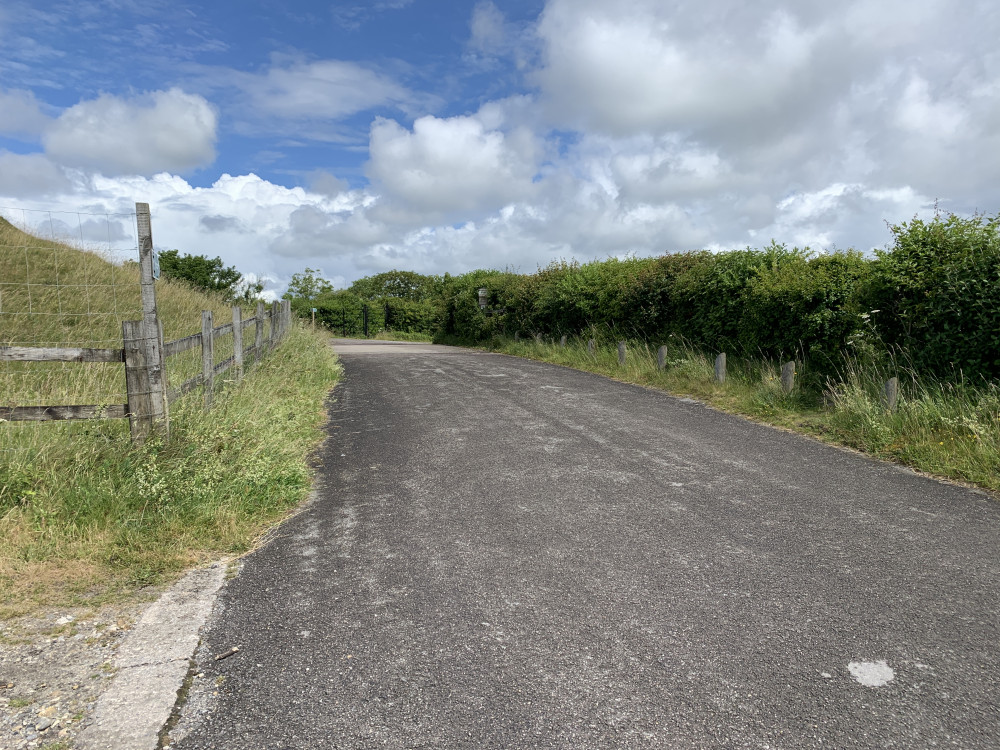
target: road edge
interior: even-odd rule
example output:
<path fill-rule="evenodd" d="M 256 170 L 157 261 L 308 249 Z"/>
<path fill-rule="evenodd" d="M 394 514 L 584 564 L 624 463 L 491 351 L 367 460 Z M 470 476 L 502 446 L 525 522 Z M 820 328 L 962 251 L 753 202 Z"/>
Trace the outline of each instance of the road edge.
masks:
<path fill-rule="evenodd" d="M 114 666 L 117 674 L 98 700 L 90 723 L 77 738 L 79 750 L 155 750 L 159 741 L 159 733 L 170 717 L 189 668 L 190 660 L 198 647 L 201 630 L 210 617 L 217 595 L 227 578 L 227 561 L 223 560 L 189 572 L 147 608 L 119 647 Z"/>

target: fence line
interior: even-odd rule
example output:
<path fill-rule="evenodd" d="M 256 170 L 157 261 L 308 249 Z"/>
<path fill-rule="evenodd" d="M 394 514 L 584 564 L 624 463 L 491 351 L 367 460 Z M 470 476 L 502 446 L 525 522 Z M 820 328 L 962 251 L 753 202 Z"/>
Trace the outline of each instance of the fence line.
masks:
<path fill-rule="evenodd" d="M 0 406 L 0 421 L 42 421 L 129 418 L 133 441 L 142 442 L 154 429 L 169 434 L 169 404 L 198 386 L 204 389 L 205 409 L 211 408 L 214 392 L 215 378 L 235 368 L 237 382 L 243 377 L 247 355 L 254 365 L 283 338 L 291 323 L 291 309 L 289 300 L 275 302 L 268 311 L 263 301 L 258 302 L 255 316 L 244 320 L 241 307 L 232 307 L 233 322 L 214 327 L 211 310 L 202 313 L 202 332 L 168 342 L 163 341 L 162 325 L 157 310 L 153 272 L 153 247 L 148 204 L 136 203 L 140 265 L 142 319 L 122 321 L 121 348 L 0 346 L 0 362 L 124 363 L 127 403 L 47 406 Z M 165 364 L 166 359 L 200 346 L 202 350 L 202 372 L 172 388 L 168 387 Z M 234 354 L 219 364 L 214 361 L 215 340 L 226 335 L 233 336 Z M 249 348 L 243 345 L 243 330 L 254 326 L 254 342 Z"/>
<path fill-rule="evenodd" d="M 278 304 L 278 313 L 276 318 L 271 310 L 264 311 L 264 303 L 258 303 L 258 315 L 243 320 L 241 308 L 233 307 L 234 322 L 211 328 L 208 333 L 202 332 L 163 344 L 163 355 L 165 359 L 197 347 L 203 350 L 203 372 L 166 391 L 169 403 L 238 365 L 236 381 L 242 378 L 242 371 L 249 356 L 254 365 L 281 340 L 289 327 L 291 318 L 290 303 L 286 300 Z M 0 407 L 0 418 L 9 421 L 47 421 L 104 418 L 124 418 L 133 414 L 128 404 L 120 405 L 77 405 Z M 0 361 L 40 362 L 113 363 L 128 363 L 127 346 L 120 349 L 92 349 L 70 348 L 0 347 Z M 234 347 L 234 355 L 219 364 L 204 355 L 205 350 L 213 350 L 217 337 L 235 334 L 238 319 L 241 331 L 252 326 L 261 332 L 250 346 Z M 149 393 L 150 388 L 134 383 L 127 391 L 131 394 Z M 264 346 L 263 329 L 271 328 Z M 126 321 L 123 325 L 136 325 L 142 321 Z M 133 341 L 142 337 L 132 336 Z M 208 392 L 205 397 L 210 402 Z"/>

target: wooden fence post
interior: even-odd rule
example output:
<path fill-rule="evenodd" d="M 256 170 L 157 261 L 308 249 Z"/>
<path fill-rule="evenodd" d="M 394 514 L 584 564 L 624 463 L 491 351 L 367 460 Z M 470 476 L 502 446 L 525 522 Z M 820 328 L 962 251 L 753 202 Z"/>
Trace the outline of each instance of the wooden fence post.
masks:
<path fill-rule="evenodd" d="M 594 338 L 589 338 L 587 346 L 588 355 L 594 356 L 596 347 Z"/>
<path fill-rule="evenodd" d="M 657 355 L 657 367 L 660 371 L 666 369 L 667 345 L 662 345 L 658 348 Z"/>
<path fill-rule="evenodd" d="M 541 333 L 536 333 L 534 338 L 536 343 L 539 344 L 545 343 L 543 341 L 543 337 Z"/>
<path fill-rule="evenodd" d="M 206 410 L 211 409 L 213 401 L 214 381 L 214 338 L 213 314 L 211 310 L 202 311 L 202 348 L 203 370 L 204 406 Z"/>
<path fill-rule="evenodd" d="M 274 349 L 277 345 L 279 336 L 281 312 L 281 306 L 279 301 L 274 301 L 271 306 L 270 327 L 270 334 L 269 349 Z"/>
<path fill-rule="evenodd" d="M 794 386 L 795 368 L 795 361 L 791 361 L 784 364 L 781 371 L 781 382 L 782 388 L 785 394 L 789 394 L 792 390 Z"/>
<path fill-rule="evenodd" d="M 149 429 L 161 429 L 165 439 L 169 439 L 169 414 L 162 326 L 158 316 L 153 268 L 154 254 L 149 203 L 135 203 L 136 219 L 139 244 L 140 276 L 140 289 L 144 327 L 137 339 L 145 348 L 143 357 L 148 379 L 148 409 Z M 137 438 L 133 430 L 133 437 L 140 442 L 145 439 L 145 433 Z M 130 383 L 126 373 L 126 387 Z"/>
<path fill-rule="evenodd" d="M 560 347 L 564 349 L 567 345 L 567 337 L 566 335 L 562 335 L 560 341 Z"/>
<path fill-rule="evenodd" d="M 151 220 L 149 204 L 145 203 L 135 203 L 138 239 L 139 243 L 140 277 L 140 288 L 143 313 L 144 318 L 156 317 L 157 313 L 155 294 L 155 281 L 153 271 L 153 243 L 151 231 Z"/>
<path fill-rule="evenodd" d="M 255 329 L 254 352 L 254 362 L 258 361 L 262 357 L 263 347 L 265 303 L 259 299 L 256 306 Z"/>
<path fill-rule="evenodd" d="M 727 368 L 726 353 L 721 353 L 715 358 L 714 371 L 714 378 L 717 383 L 725 383 L 727 375 Z"/>
<path fill-rule="evenodd" d="M 618 343 L 618 362 L 620 366 L 624 366 L 626 362 L 626 357 L 627 351 L 626 344 L 623 340 Z"/>
<path fill-rule="evenodd" d="M 235 381 L 238 383 L 242 380 L 244 368 L 243 331 L 242 309 L 238 306 L 232 306 L 233 330 L 234 354 Z"/>
<path fill-rule="evenodd" d="M 282 300 L 282 323 L 281 334 L 283 339 L 291 327 L 292 320 L 291 309 L 291 301 L 286 299 L 287 300 Z"/>
<path fill-rule="evenodd" d="M 892 377 L 886 382 L 884 387 L 885 401 L 888 410 L 893 411 L 896 409 L 898 401 L 898 377 Z"/>
<path fill-rule="evenodd" d="M 156 366 L 157 357 L 162 358 L 162 351 L 150 344 L 157 342 L 158 326 L 145 320 L 134 321 L 123 321 L 122 328 L 128 408 L 131 436 L 134 442 L 142 444 L 151 432 L 155 430 L 158 423 L 162 424 L 166 417 L 160 408 L 164 401 L 161 387 L 157 384 L 156 374 L 163 374 Z"/>

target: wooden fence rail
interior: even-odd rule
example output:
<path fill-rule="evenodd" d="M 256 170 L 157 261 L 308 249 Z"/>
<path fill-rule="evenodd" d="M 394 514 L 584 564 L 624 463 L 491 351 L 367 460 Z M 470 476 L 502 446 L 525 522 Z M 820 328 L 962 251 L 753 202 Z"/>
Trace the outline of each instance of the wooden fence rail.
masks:
<path fill-rule="evenodd" d="M 0 347 L 0 361 L 44 361 L 104 363 L 124 362 L 123 349 L 56 348 L 45 348 L 17 347 Z"/>
<path fill-rule="evenodd" d="M 109 404 L 34 406 L 0 406 L 0 421 L 48 421 L 129 418 L 133 440 L 141 443 L 152 430 L 169 431 L 169 404 L 195 388 L 204 387 L 205 409 L 212 407 L 215 379 L 235 367 L 235 381 L 243 377 L 247 355 L 256 363 L 279 343 L 291 326 L 291 309 L 289 300 L 275 301 L 269 311 L 262 301 L 258 302 L 255 316 L 244 320 L 241 307 L 232 307 L 233 320 L 215 328 L 210 310 L 202 315 L 202 332 L 163 343 L 162 327 L 157 312 L 153 271 L 153 248 L 148 204 L 136 203 L 136 213 L 139 242 L 143 320 L 122 322 L 122 349 L 98 349 L 6 346 L 0 347 L 0 361 L 37 362 L 125 363 L 127 404 Z M 165 365 L 166 359 L 197 347 L 202 349 L 202 372 L 172 388 L 167 383 Z M 214 351 L 216 339 L 232 334 L 234 354 L 222 362 L 215 363 Z M 253 345 L 244 347 L 243 330 L 255 327 Z"/>
<path fill-rule="evenodd" d="M 200 346 L 203 351 L 203 371 L 174 387 L 168 387 L 166 393 L 168 403 L 198 387 L 214 380 L 235 367 L 235 378 L 238 382 L 243 377 L 245 361 L 257 362 L 280 341 L 290 324 L 290 303 L 279 303 L 277 317 L 260 302 L 257 316 L 244 319 L 240 308 L 233 307 L 234 322 L 211 328 L 209 338 L 202 332 L 164 343 L 162 348 L 164 360 Z M 89 419 L 111 419 L 133 417 L 136 409 L 128 404 L 94 405 L 10 406 L 0 407 L 0 419 L 8 421 L 55 421 Z M 0 361 L 41 362 L 124 363 L 127 357 L 126 349 L 106 349 L 9 347 L 0 347 Z M 213 352 L 215 343 L 224 335 L 234 335 L 234 354 L 222 362 L 214 363 L 214 353 L 210 360 L 205 351 Z M 135 402 L 139 391 L 149 390 L 149 386 L 130 381 L 126 375 L 129 403 Z M 253 344 L 244 347 L 242 332 L 251 326 L 260 331 Z M 211 393 L 206 389 L 206 405 L 211 406 Z M 139 325 L 142 321 L 130 321 L 125 324 Z M 206 378 L 206 366 L 210 368 L 210 375 Z M 264 329 L 271 329 L 265 338 Z"/>

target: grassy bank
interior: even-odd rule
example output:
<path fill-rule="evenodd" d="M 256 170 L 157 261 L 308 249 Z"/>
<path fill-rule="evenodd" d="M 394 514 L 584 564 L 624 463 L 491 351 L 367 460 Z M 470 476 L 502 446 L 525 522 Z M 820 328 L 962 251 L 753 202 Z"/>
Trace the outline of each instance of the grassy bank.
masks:
<path fill-rule="evenodd" d="M 15 616 L 41 607 L 97 604 L 111 597 L 127 595 L 145 585 L 160 582 L 201 561 L 248 551 L 261 534 L 307 496 L 311 477 L 307 458 L 322 437 L 323 402 L 340 373 L 326 335 L 299 327 L 241 383 L 221 391 L 211 412 L 203 412 L 198 392 L 172 405 L 170 443 L 152 442 L 141 448 L 131 445 L 126 420 L 39 424 L 9 423 L 0 427 L 0 618 Z"/>
<path fill-rule="evenodd" d="M 630 341 L 625 366 L 619 365 L 616 347 L 605 344 L 590 355 L 584 339 L 570 338 L 565 348 L 553 343 L 496 338 L 481 348 L 571 367 L 701 400 L 719 409 L 773 425 L 794 430 L 947 478 L 1000 492 L 1000 386 L 929 382 L 911 375 L 900 378 L 900 401 L 895 411 L 889 411 L 882 400 L 882 387 L 888 376 L 884 369 L 873 364 L 852 363 L 836 384 L 831 381 L 821 388 L 796 388 L 786 395 L 781 388 L 779 363 L 762 360 L 729 360 L 727 381 L 720 384 L 713 379 L 714 359 L 682 343 L 668 345 L 667 368 L 658 370 L 656 348 Z M 798 372 L 797 379 L 808 382 L 809 372 Z"/>
<path fill-rule="evenodd" d="M 200 389 L 172 404 L 170 442 L 132 446 L 127 420 L 0 424 L 0 617 L 7 618 L 45 606 L 88 605 L 131 594 L 147 584 L 160 582 L 201 561 L 248 550 L 259 536 L 305 497 L 310 485 L 309 455 L 320 439 L 324 400 L 340 373 L 327 336 L 296 326 L 276 350 L 254 365 L 241 383 L 221 382 L 212 412 L 203 412 Z M 136 263 L 115 261 L 102 252 L 34 237 L 0 219 L 0 345 L 121 348 L 121 321 L 141 317 L 138 268 Z M 122 365 L 51 362 L 0 362 L 0 392 L 4 405 L 123 404 L 127 399 Z M 166 341 L 200 332 L 202 310 L 212 310 L 217 326 L 230 320 L 231 307 L 221 296 L 161 278 L 156 284 L 157 305 Z M 167 360 L 166 377 L 173 386 L 201 371 L 201 352 L 196 348 Z M 214 356 L 218 363 L 232 354 L 232 336 L 219 338 Z"/>

